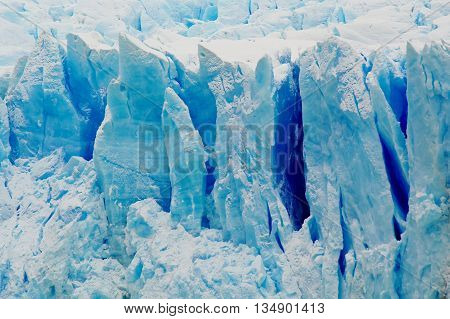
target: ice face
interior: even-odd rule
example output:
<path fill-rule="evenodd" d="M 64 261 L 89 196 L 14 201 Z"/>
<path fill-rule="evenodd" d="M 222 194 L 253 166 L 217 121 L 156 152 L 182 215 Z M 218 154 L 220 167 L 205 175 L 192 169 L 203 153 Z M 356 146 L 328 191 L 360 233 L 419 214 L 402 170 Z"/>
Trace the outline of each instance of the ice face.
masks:
<path fill-rule="evenodd" d="M 1 99 L 0 102 L 0 162 L 8 158 L 10 152 L 9 137 L 9 124 L 7 110 L 5 103 Z"/>
<path fill-rule="evenodd" d="M 67 54 L 66 63 L 67 73 L 70 74 L 67 84 L 69 87 L 74 105 L 80 115 L 80 120 L 81 138 L 84 142 L 85 146 L 81 155 L 88 160 L 92 158 L 94 143 L 97 131 L 104 118 L 107 92 L 107 88 L 111 80 L 117 77 L 118 71 L 118 54 L 116 50 L 103 43 L 101 36 L 97 33 L 92 33 L 79 35 L 73 34 L 69 34 L 67 38 Z"/>
<path fill-rule="evenodd" d="M 338 1 L 253 0 L 249 1 L 196 0 L 120 1 L 80 1 L 74 4 L 50 1 L 30 2 L 13 7 L 30 20 L 39 20 L 48 33 L 20 24 L 20 17 L 0 8 L 2 31 L 15 27 L 24 34 L 4 37 L 7 45 L 0 56 L 0 297 L 61 298 L 254 298 L 440 298 L 448 295 L 448 176 L 449 68 L 448 43 L 448 10 L 439 7 L 443 2 L 430 2 Z"/>
<path fill-rule="evenodd" d="M 342 68 L 348 68 L 357 63 L 361 64 L 355 52 L 347 45 L 334 39 L 320 43 L 311 51 L 306 52 L 300 59 L 300 93 L 304 98 L 302 103 L 303 115 L 305 160 L 307 169 L 307 198 L 311 208 L 312 217 L 316 220 L 319 226 L 319 236 L 324 238 L 325 248 L 323 259 L 325 286 L 325 295 L 330 297 L 344 294 L 347 274 L 356 271 L 347 266 L 347 259 L 354 263 L 367 247 L 375 247 L 388 244 L 395 238 L 391 220 L 394 207 L 385 170 L 380 142 L 375 123 L 375 116 L 368 92 L 364 83 L 364 74 L 361 65 L 344 73 Z M 354 241 L 353 236 L 359 239 Z"/>
<path fill-rule="evenodd" d="M 449 139 L 448 135 L 449 117 L 448 111 L 449 105 L 449 88 L 448 75 L 449 67 L 447 62 L 449 58 L 448 47 L 444 44 L 433 43 L 425 46 L 421 52 L 411 45 L 407 47 L 406 62 L 408 81 L 407 95 L 409 111 L 408 122 L 408 137 L 407 145 L 409 157 L 411 190 L 409 201 L 410 211 L 407 223 L 408 243 L 402 243 L 404 251 L 399 252 L 399 259 L 410 267 L 410 272 L 400 271 L 405 284 L 402 287 L 403 296 L 411 298 L 433 298 L 446 293 L 442 285 L 447 280 L 440 275 L 445 267 L 445 254 L 441 253 L 448 244 L 448 222 L 446 214 L 448 210 L 448 173 L 447 168 Z M 432 284 L 425 289 L 418 289 L 411 283 L 411 279 L 417 277 Z"/>
<path fill-rule="evenodd" d="M 2 223 L 0 234 L 2 244 L 0 249 L 2 278 L 0 286 L 0 296 L 5 297 L 52 298 L 65 295 L 82 298 L 108 297 L 121 298 L 127 294 L 122 290 L 121 265 L 115 260 L 109 258 L 107 219 L 102 199 L 96 184 L 96 175 L 93 163 L 78 157 L 73 157 L 65 164 L 60 150 L 42 159 L 27 161 L 18 160 L 17 166 L 3 167 L 0 177 L 2 187 L 6 185 L 6 194 L 1 187 L 0 219 Z M 10 217 L 5 216 L 5 202 L 11 208 Z M 47 272 L 49 266 L 52 270 Z"/>
<path fill-rule="evenodd" d="M 122 35 L 119 41 L 119 58 L 120 64 L 119 79 L 111 81 L 108 90 L 108 103 L 105 118 L 97 134 L 94 151 L 94 159 L 99 176 L 99 183 L 104 193 L 110 221 L 113 226 L 112 233 L 118 237 L 117 249 L 123 246 L 118 242 L 123 241 L 123 229 L 126 224 L 126 212 L 130 204 L 149 197 L 154 198 L 167 210 L 169 209 L 171 187 L 169 177 L 169 169 L 162 131 L 161 118 L 165 92 L 169 79 L 170 63 L 167 57 L 159 52 L 146 46 L 137 40 Z M 116 253 L 122 254 L 123 250 Z"/>
<path fill-rule="evenodd" d="M 170 178 L 172 189 L 170 211 L 173 218 L 184 226 L 186 230 L 198 234 L 200 231 L 205 210 L 206 178 L 205 180 L 206 170 L 205 164 L 206 160 L 202 140 L 197 130 L 195 130 L 190 118 L 188 108 L 184 103 L 172 89 L 168 88 L 165 95 L 165 101 L 162 116 L 162 122 L 164 133 L 170 171 Z"/>
<path fill-rule="evenodd" d="M 70 99 L 69 92 L 66 87 L 66 83 L 61 50 L 57 42 L 48 35 L 44 34 L 38 39 L 34 51 L 30 54 L 17 82 L 6 98 L 11 128 L 11 134 L 12 158 L 29 157 L 41 157 L 49 154 L 57 148 L 64 147 L 67 158 L 73 155 L 80 155 L 84 143 L 81 139 L 80 122 L 79 116 Z"/>

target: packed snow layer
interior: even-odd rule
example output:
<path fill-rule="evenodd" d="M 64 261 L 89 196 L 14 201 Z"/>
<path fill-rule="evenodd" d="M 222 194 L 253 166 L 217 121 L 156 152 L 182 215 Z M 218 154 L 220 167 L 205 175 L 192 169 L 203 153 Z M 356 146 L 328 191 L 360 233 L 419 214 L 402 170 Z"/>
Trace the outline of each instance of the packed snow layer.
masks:
<path fill-rule="evenodd" d="M 443 1 L 356 1 L 244 0 L 12 1 L 0 1 L 0 189 L 0 297 L 9 298 L 393 298 L 445 298 L 448 294 L 448 200 L 449 44 L 449 6 Z"/>

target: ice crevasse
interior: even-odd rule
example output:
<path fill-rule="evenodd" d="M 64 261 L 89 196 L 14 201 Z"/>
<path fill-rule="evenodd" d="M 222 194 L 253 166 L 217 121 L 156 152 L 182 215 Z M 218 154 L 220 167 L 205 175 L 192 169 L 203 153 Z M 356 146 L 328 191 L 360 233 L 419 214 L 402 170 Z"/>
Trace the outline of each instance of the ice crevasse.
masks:
<path fill-rule="evenodd" d="M 450 57 L 448 43 L 431 37 L 374 50 L 371 35 L 365 44 L 359 32 L 363 7 L 306 1 L 303 9 L 293 1 L 195 1 L 186 1 L 182 19 L 171 11 L 172 1 L 166 1 L 160 17 L 151 16 L 149 8 L 133 15 L 127 11 L 124 30 L 112 33 L 99 22 L 95 30 L 65 32 L 63 21 L 72 17 L 54 6 L 49 24 L 60 23 L 64 34 L 39 32 L 32 50 L 1 80 L 6 84 L 0 95 L 0 297 L 60 298 L 236 298 L 445 298 L 448 294 L 448 142 Z M 418 14 L 417 27 L 439 38 L 445 15 L 431 23 Z M 367 17 L 395 13 L 375 4 Z M 150 37 L 158 24 L 168 29 Z"/>

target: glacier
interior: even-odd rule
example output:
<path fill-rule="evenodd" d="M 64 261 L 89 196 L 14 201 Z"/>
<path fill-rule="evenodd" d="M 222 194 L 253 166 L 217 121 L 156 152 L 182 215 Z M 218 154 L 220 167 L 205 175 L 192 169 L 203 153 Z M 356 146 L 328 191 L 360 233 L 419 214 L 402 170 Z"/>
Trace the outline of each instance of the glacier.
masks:
<path fill-rule="evenodd" d="M 0 298 L 448 298 L 449 199 L 448 139 L 450 82 L 449 23 L 450 5 L 440 0 L 367 1 L 363 0 L 136 0 L 22 1 L 8 0 L 0 4 Z"/>

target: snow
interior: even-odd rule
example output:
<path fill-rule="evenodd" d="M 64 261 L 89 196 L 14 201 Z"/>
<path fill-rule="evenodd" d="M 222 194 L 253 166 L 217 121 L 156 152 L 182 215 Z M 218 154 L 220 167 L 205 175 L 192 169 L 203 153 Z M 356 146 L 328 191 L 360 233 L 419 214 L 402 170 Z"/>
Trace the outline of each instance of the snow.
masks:
<path fill-rule="evenodd" d="M 24 1 L 8 0 L 0 5 L 0 297 L 11 298 L 443 298 L 448 295 L 448 141 L 450 8 L 444 0 L 375 0 L 125 0 L 44 0 Z"/>

